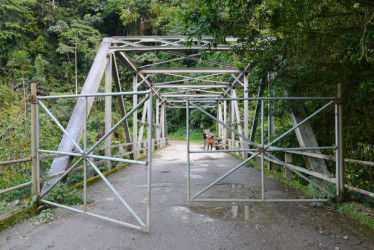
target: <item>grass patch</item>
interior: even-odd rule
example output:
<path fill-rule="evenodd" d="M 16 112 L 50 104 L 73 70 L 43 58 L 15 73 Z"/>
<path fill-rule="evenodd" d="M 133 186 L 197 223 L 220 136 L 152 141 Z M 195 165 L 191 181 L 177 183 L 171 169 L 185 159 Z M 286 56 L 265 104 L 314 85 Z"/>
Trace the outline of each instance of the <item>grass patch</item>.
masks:
<path fill-rule="evenodd" d="M 168 139 L 172 141 L 187 141 L 187 134 L 186 129 L 185 127 L 181 127 L 176 131 L 168 135 Z M 194 130 L 190 130 L 190 141 L 192 142 L 196 142 L 203 143 L 203 139 L 202 130 L 200 129 L 192 129 Z M 215 131 L 212 131 L 213 134 L 216 134 Z"/>
<path fill-rule="evenodd" d="M 362 224 L 369 227 L 369 228 L 374 229 L 374 210 L 365 206 L 361 204 L 352 202 L 353 203 L 348 203 L 338 204 L 337 208 L 339 212 L 352 218 L 356 220 Z"/>
<path fill-rule="evenodd" d="M 69 205 L 75 205 L 82 204 L 83 200 L 82 195 L 80 191 L 76 189 L 71 189 L 66 186 L 63 184 L 56 184 L 58 185 L 54 186 L 49 195 L 46 197 L 48 201 Z"/>

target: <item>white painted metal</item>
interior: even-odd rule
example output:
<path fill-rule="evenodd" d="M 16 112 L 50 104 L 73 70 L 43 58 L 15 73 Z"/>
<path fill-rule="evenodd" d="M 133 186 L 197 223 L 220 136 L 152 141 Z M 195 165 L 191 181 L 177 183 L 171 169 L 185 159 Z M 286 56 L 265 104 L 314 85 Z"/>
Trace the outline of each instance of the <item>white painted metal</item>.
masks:
<path fill-rule="evenodd" d="M 206 88 L 210 88 L 208 89 L 215 88 L 228 88 L 231 86 L 227 84 L 212 84 L 208 85 L 190 84 L 159 84 L 152 86 L 156 89 L 167 88 L 176 88 L 181 89 L 186 88 L 184 89 L 193 88 L 200 88 L 198 89 Z"/>
<path fill-rule="evenodd" d="M 112 116 L 112 96 L 106 96 L 105 99 L 105 131 L 106 135 L 110 130 L 111 128 Z M 109 54 L 109 59 L 106 67 L 105 76 L 105 88 L 104 88 L 106 93 L 111 93 L 112 91 L 112 54 Z M 105 140 L 105 156 L 107 157 L 111 157 L 111 141 L 112 139 L 110 134 Z M 111 161 L 107 159 L 106 163 L 107 169 L 111 169 Z"/>
<path fill-rule="evenodd" d="M 141 69 L 137 72 L 144 74 L 156 74 L 175 73 L 241 73 L 242 71 L 238 69 L 226 68 L 152 68 L 148 69 Z"/>
<path fill-rule="evenodd" d="M 133 139 L 134 145 L 133 143 L 134 158 L 137 158 L 138 156 L 138 145 L 137 141 L 138 127 L 138 111 L 136 110 L 133 114 Z M 138 83 L 137 74 L 133 73 L 133 91 L 136 92 L 138 88 Z M 133 106 L 134 108 L 137 104 L 138 100 L 138 96 L 134 94 L 133 99 Z"/>
<path fill-rule="evenodd" d="M 243 122 L 244 132 L 244 136 L 248 137 L 248 127 L 249 123 L 248 118 L 249 113 L 248 112 L 248 100 L 244 100 L 244 104 L 243 102 L 244 108 L 244 118 Z M 244 75 L 244 98 L 248 98 L 249 97 L 248 88 L 248 75 L 246 72 Z M 246 141 L 245 144 L 243 148 L 248 148 L 248 144 Z"/>

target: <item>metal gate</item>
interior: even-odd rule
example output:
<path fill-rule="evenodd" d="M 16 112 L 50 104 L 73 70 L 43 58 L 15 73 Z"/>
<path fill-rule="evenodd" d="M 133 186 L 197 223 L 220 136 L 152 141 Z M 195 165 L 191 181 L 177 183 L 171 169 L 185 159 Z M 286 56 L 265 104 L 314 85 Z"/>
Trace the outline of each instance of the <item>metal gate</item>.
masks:
<path fill-rule="evenodd" d="M 264 162 L 265 158 L 273 161 L 291 171 L 295 174 L 308 182 L 330 197 L 336 197 L 332 193 L 288 164 L 272 154 L 271 152 L 280 151 L 297 151 L 320 150 L 335 149 L 336 165 L 336 173 L 334 178 L 330 178 L 336 184 L 336 196 L 339 196 L 339 180 L 338 176 L 340 172 L 339 156 L 340 148 L 338 137 L 339 129 L 338 118 L 339 114 L 338 111 L 339 99 L 332 97 L 271 97 L 267 98 L 222 98 L 190 99 L 186 101 L 186 111 L 187 121 L 186 125 L 187 131 L 187 197 L 188 201 L 209 201 L 248 202 L 279 202 L 302 201 L 326 201 L 329 199 L 273 199 L 265 198 L 265 185 Z M 246 136 L 239 132 L 233 127 L 221 120 L 217 118 L 200 106 L 199 103 L 215 102 L 222 102 L 225 101 L 256 101 L 261 102 L 261 143 L 259 144 L 252 141 Z M 325 104 L 303 120 L 269 143 L 265 144 L 264 126 L 265 122 L 264 116 L 265 112 L 264 107 L 266 101 L 275 101 L 282 100 L 293 101 L 297 100 L 312 101 L 325 101 Z M 241 198 L 243 199 L 197 198 L 202 194 L 218 183 L 226 177 L 245 165 L 256 157 L 260 157 L 261 177 L 261 198 L 257 199 L 253 199 Z M 190 150 L 190 124 L 189 120 L 190 112 L 190 108 L 195 108 L 221 125 L 227 130 L 238 136 L 243 143 L 241 149 L 235 149 L 231 148 L 222 150 Z M 335 136 L 335 145 L 331 146 L 315 147 L 281 148 L 273 146 L 274 144 L 326 109 L 334 104 Z M 191 194 L 191 181 L 190 154 L 209 153 L 221 153 L 224 152 L 232 153 L 239 152 L 249 154 L 243 161 L 195 194 Z"/>
<path fill-rule="evenodd" d="M 63 172 L 59 174 L 57 178 L 52 181 L 52 183 L 39 194 L 40 202 L 90 216 L 122 225 L 131 228 L 143 231 L 149 232 L 150 228 L 151 212 L 151 176 L 152 154 L 152 91 L 139 91 L 137 92 L 128 92 L 106 93 L 70 95 L 48 96 L 38 96 L 33 102 L 36 106 L 36 117 L 37 159 L 39 172 L 38 177 L 40 172 L 40 153 L 53 154 L 63 156 L 77 157 L 79 159 Z M 109 136 L 127 119 L 147 101 L 148 103 L 148 139 L 147 161 L 142 161 L 96 155 L 94 154 L 94 150 Z M 147 182 L 147 193 L 146 216 L 146 221 L 143 221 L 136 212 L 120 194 L 116 189 L 104 175 L 93 161 L 93 159 L 105 160 L 126 163 L 145 165 L 147 172 L 146 176 Z M 93 100 L 95 97 L 118 96 L 133 96 L 136 95 L 145 95 L 145 97 L 130 111 L 123 117 L 103 136 L 92 146 L 88 149 L 87 142 L 87 127 L 89 99 Z M 102 179 L 124 206 L 138 222 L 138 225 L 133 224 L 123 221 L 93 213 L 87 211 L 87 168 L 89 164 Z M 84 105 L 84 115 L 83 136 L 83 148 L 73 138 L 47 106 L 44 100 L 57 99 L 78 98 L 78 104 Z M 54 202 L 49 201 L 42 198 L 47 194 L 65 177 L 83 161 L 83 210 L 75 208 Z M 77 152 L 69 152 L 55 151 L 39 148 L 39 107 L 41 107 L 50 117 L 63 133 L 71 142 L 74 146 Z M 40 188 L 40 181 L 38 185 Z"/>

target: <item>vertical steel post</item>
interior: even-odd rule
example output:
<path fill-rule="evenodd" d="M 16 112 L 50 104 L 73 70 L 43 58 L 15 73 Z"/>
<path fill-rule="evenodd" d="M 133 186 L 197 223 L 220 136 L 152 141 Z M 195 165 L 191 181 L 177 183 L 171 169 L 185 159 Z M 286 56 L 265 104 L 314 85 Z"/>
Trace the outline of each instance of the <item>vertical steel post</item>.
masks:
<path fill-rule="evenodd" d="M 165 125 L 165 103 L 162 103 L 161 106 L 161 135 L 163 143 L 162 142 L 162 147 L 166 146 L 166 142 Z"/>
<path fill-rule="evenodd" d="M 236 101 L 231 100 L 231 107 L 230 105 L 231 109 L 230 108 L 231 116 L 231 127 L 234 128 L 235 128 L 235 106 L 234 102 Z M 234 148 L 236 146 L 235 143 L 235 135 L 232 131 L 231 136 L 231 148 Z M 235 97 L 235 91 L 232 87 L 231 92 L 231 98 Z"/>
<path fill-rule="evenodd" d="M 158 150 L 160 147 L 160 101 L 158 97 L 156 97 L 156 103 L 155 107 L 156 109 L 155 126 L 155 131 L 156 147 Z"/>
<path fill-rule="evenodd" d="M 112 112 L 112 96 L 105 96 L 105 134 L 109 132 L 111 128 Z M 105 92 L 108 93 L 112 92 L 112 56 L 110 53 L 109 58 L 109 59 L 107 63 L 105 74 Z M 107 157 L 111 157 L 111 141 L 112 137 L 110 134 L 105 140 L 105 156 Z M 107 159 L 106 163 L 107 169 L 111 169 L 111 161 Z"/>
<path fill-rule="evenodd" d="M 188 100 L 186 100 L 186 126 L 187 134 L 186 138 L 187 144 L 187 201 L 190 201 L 190 129 L 189 124 L 190 126 L 189 117 L 189 105 L 190 105 Z"/>
<path fill-rule="evenodd" d="M 219 132 L 220 128 L 220 124 L 218 122 L 216 125 L 216 137 L 219 137 L 220 131 Z M 220 120 L 219 113 L 219 102 L 217 102 L 216 109 L 217 109 L 216 116 L 217 119 Z"/>
<path fill-rule="evenodd" d="M 138 158 L 138 152 L 137 137 L 138 129 L 137 131 L 138 125 L 138 111 L 136 110 L 133 114 L 133 147 L 134 157 L 135 159 Z M 137 92 L 137 74 L 135 73 L 133 73 L 133 92 Z M 138 97 L 135 93 L 135 95 L 133 95 L 133 107 L 137 107 L 136 106 L 138 102 Z"/>
<path fill-rule="evenodd" d="M 39 179 L 38 174 L 39 172 L 38 167 L 39 169 L 38 154 L 38 141 L 37 134 L 38 136 L 37 119 L 37 87 L 36 83 L 32 83 L 31 86 L 31 148 L 32 170 L 31 177 L 32 183 L 32 193 L 31 191 L 32 196 L 37 195 L 39 191 L 40 187 L 38 179 Z"/>
<path fill-rule="evenodd" d="M 164 125 L 165 141 L 165 147 L 167 144 L 167 138 L 168 134 L 167 130 L 168 132 L 167 125 L 167 120 L 166 109 L 166 105 L 164 101 L 163 106 L 164 104 Z"/>
<path fill-rule="evenodd" d="M 223 121 L 222 110 L 222 104 L 220 101 L 218 104 L 218 117 L 220 118 L 217 118 L 221 121 Z M 223 126 L 219 123 L 218 125 L 219 129 L 218 136 L 221 137 L 222 140 L 223 134 Z"/>
<path fill-rule="evenodd" d="M 336 161 L 335 177 L 336 191 L 336 195 L 339 196 L 340 194 L 339 178 L 339 174 L 340 170 L 339 171 L 340 166 L 339 157 L 339 147 L 340 149 L 339 140 L 339 117 L 338 108 L 338 104 L 335 104 L 334 109 L 335 107 L 335 140 L 336 150 L 335 155 Z"/>
<path fill-rule="evenodd" d="M 226 125 L 227 123 L 227 100 L 224 100 L 223 115 L 223 121 Z M 227 132 L 226 126 L 225 128 L 223 125 L 223 141 L 224 149 L 226 149 Z"/>
<path fill-rule="evenodd" d="M 40 160 L 40 156 L 39 152 L 40 146 L 40 132 L 39 134 L 40 128 L 40 120 L 39 105 L 36 105 L 36 148 L 37 152 L 36 156 L 37 164 L 37 180 L 38 186 L 37 184 L 38 192 L 39 193 L 40 193 L 41 185 L 40 179 L 41 177 Z"/>
<path fill-rule="evenodd" d="M 147 166 L 147 226 L 146 231 L 148 232 L 150 231 L 151 215 L 151 180 L 152 160 L 152 126 L 153 116 L 152 118 L 153 112 L 153 96 L 151 91 L 149 95 L 148 106 L 148 129 L 147 134 L 148 138 L 148 145 Z"/>
<path fill-rule="evenodd" d="M 339 82 L 338 87 L 338 103 L 339 101 L 338 110 L 338 137 L 339 143 L 338 141 L 339 161 L 339 175 L 338 173 L 339 179 L 339 189 L 340 195 L 344 195 L 344 165 L 343 144 L 343 105 L 342 107 L 343 93 L 342 86 Z"/>
<path fill-rule="evenodd" d="M 84 176 L 83 185 L 83 192 L 84 208 L 84 212 L 87 212 L 87 159 L 86 161 L 87 154 L 86 156 L 87 150 L 87 128 L 88 110 L 88 99 L 89 98 L 85 97 L 85 108 L 84 131 L 84 158 L 83 162 L 84 166 L 83 178 Z"/>
<path fill-rule="evenodd" d="M 262 152 L 261 155 L 261 198 L 263 202 L 265 198 L 265 192 L 264 167 L 264 153 L 266 152 Z M 263 150 L 264 148 L 264 122 L 265 124 L 264 117 L 264 101 L 262 98 L 261 103 L 261 146 Z"/>
<path fill-rule="evenodd" d="M 243 123 L 244 129 L 244 136 L 248 138 L 248 100 L 244 100 L 244 125 Z M 248 98 L 248 74 L 246 71 L 244 74 L 244 98 Z M 248 148 L 248 143 L 246 142 L 244 142 L 244 148 Z M 248 154 L 246 153 L 244 155 L 246 159 L 248 156 Z"/>

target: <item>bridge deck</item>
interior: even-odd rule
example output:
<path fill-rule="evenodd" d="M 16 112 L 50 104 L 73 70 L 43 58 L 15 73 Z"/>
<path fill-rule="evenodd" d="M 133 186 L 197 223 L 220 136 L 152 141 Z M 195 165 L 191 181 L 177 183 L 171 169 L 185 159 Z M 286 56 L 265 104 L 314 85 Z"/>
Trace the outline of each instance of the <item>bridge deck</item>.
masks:
<path fill-rule="evenodd" d="M 186 153 L 185 144 L 180 142 L 172 142 L 172 145 L 154 154 L 153 169 L 152 213 L 152 229 L 149 235 L 96 219 L 58 209 L 54 210 L 55 219 L 47 224 L 35 226 L 30 222 L 23 223 L 0 233 L 0 248 L 9 249 L 177 249 L 314 249 L 318 248 L 335 249 L 369 249 L 374 247 L 374 232 L 362 226 L 340 214 L 327 208 L 306 203 L 252 203 L 238 204 L 186 203 Z M 229 154 L 219 154 L 193 154 L 191 170 L 192 194 L 203 188 L 240 162 Z M 241 168 L 201 197 L 237 198 L 260 197 L 260 173 L 254 169 Z M 146 182 L 144 166 L 134 165 L 109 177 L 111 181 L 141 217 L 145 219 L 145 186 Z M 89 187 L 89 196 L 93 203 L 89 206 L 90 211 L 134 223 L 135 221 L 106 186 L 101 182 Z M 287 187 L 271 178 L 266 178 L 266 198 L 301 198 L 300 193 Z M 192 144 L 193 149 L 199 149 L 202 145 Z"/>

